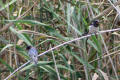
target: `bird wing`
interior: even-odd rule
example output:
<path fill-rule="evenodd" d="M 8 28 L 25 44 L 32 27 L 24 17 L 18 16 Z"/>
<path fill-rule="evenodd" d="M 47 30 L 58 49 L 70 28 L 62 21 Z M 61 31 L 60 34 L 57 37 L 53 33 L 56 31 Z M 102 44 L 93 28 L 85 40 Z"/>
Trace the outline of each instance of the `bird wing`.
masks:
<path fill-rule="evenodd" d="M 98 31 L 100 29 L 97 27 L 92 26 L 94 25 L 90 25 L 89 28 L 89 33 L 94 33 Z"/>
<path fill-rule="evenodd" d="M 28 52 L 29 55 L 35 64 L 37 64 L 38 60 L 37 55 L 38 57 L 38 53 L 36 49 L 37 48 L 32 47 Z"/>
<path fill-rule="evenodd" d="M 35 49 L 37 48 L 32 47 L 28 52 L 30 57 L 35 56 L 39 55 L 38 54 L 37 50 Z"/>

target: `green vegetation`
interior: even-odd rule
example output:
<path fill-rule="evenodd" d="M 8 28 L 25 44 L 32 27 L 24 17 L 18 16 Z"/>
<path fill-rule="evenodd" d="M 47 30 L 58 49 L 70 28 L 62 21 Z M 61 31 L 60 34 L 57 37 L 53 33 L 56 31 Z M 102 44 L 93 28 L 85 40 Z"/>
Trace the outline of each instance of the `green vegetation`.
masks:
<path fill-rule="evenodd" d="M 116 2 L 116 0 L 112 0 L 112 4 L 108 1 L 104 0 L 90 0 L 1 0 L 0 3 L 0 60 L 0 80 L 7 78 L 10 74 L 22 65 L 30 60 L 30 58 L 26 50 L 26 46 L 29 45 L 35 46 L 40 54 L 54 47 L 63 43 L 80 37 L 84 32 L 88 30 L 88 26 L 90 25 L 91 21 L 96 20 L 96 19 L 100 21 L 100 25 L 99 26 L 100 30 L 107 30 L 117 28 L 120 26 L 119 6 L 113 7 L 113 5 L 119 5 L 120 1 Z M 44 55 L 38 57 L 39 61 L 37 67 L 32 62 L 26 65 L 20 69 L 14 74 L 9 77 L 9 80 L 66 80 L 120 80 L 120 59 L 119 55 L 120 43 L 119 39 L 120 35 L 118 30 L 114 32 L 109 32 L 102 34 L 90 36 L 87 41 L 86 38 L 72 42 L 68 44 L 60 46 L 60 47 L 50 51 Z"/>

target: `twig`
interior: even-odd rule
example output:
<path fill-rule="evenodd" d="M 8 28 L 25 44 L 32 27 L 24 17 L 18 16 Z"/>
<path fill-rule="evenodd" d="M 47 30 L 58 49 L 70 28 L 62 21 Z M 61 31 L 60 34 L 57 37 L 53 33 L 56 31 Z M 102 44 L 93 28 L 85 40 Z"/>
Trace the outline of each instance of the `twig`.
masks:
<path fill-rule="evenodd" d="M 119 13 L 120 16 L 120 13 L 119 8 L 115 8 L 117 7 L 109 0 L 108 0 L 113 7 L 113 8 L 117 9 L 115 10 Z"/>
<path fill-rule="evenodd" d="M 27 62 L 22 65 L 13 72 L 7 77 L 3 80 L 8 80 L 12 75 L 18 71 L 31 62 L 31 60 Z"/>
<path fill-rule="evenodd" d="M 101 56 L 89 62 L 90 63 L 92 63 L 98 60 L 103 59 L 114 54 L 116 54 L 120 53 L 120 50 L 117 51 L 103 56 Z M 105 53 L 104 52 L 104 54 L 105 54 Z"/>
<path fill-rule="evenodd" d="M 120 31 L 120 28 L 115 28 L 117 29 L 113 29 L 101 31 L 95 34 L 91 34 L 77 38 L 74 39 L 67 42 L 65 42 L 61 44 L 50 49 L 38 55 L 38 57 L 42 56 L 48 53 L 48 52 L 52 52 L 51 51 L 56 49 L 62 46 L 70 43 L 75 41 L 83 39 L 89 37 L 93 35 L 96 35 L 108 32 L 119 31 Z M 27 62 L 18 68 L 13 72 L 6 78 L 3 80 L 7 80 L 15 73 L 26 65 L 32 61 L 29 61 Z"/>
<path fill-rule="evenodd" d="M 61 80 L 60 77 L 58 70 L 56 63 L 55 57 L 52 49 L 51 53 L 52 51 L 53 60 L 55 65 L 55 69 L 58 77 L 58 80 Z M 51 49 L 51 44 L 50 47 Z"/>
<path fill-rule="evenodd" d="M 99 14 L 92 19 L 93 20 L 97 19 L 104 15 L 108 14 L 110 11 L 114 9 L 114 7 L 112 5 Z M 116 6 L 120 4 L 120 0 L 118 1 L 113 5 Z"/>
<path fill-rule="evenodd" d="M 115 74 L 116 80 L 119 80 L 117 73 L 112 60 L 110 56 L 108 56 L 109 59 L 111 63 L 113 70 Z M 106 45 L 102 36 L 101 37 L 102 41 L 107 54 L 109 55 L 110 54 Z"/>

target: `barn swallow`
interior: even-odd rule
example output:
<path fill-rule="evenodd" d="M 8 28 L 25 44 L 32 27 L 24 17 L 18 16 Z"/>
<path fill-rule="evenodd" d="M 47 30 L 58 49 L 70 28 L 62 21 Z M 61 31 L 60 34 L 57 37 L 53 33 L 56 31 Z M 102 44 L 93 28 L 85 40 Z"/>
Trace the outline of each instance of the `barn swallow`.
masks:
<path fill-rule="evenodd" d="M 33 62 L 37 65 L 38 61 L 38 53 L 36 48 L 31 46 L 27 46 L 26 49 L 27 51 L 28 49 L 28 53 Z"/>

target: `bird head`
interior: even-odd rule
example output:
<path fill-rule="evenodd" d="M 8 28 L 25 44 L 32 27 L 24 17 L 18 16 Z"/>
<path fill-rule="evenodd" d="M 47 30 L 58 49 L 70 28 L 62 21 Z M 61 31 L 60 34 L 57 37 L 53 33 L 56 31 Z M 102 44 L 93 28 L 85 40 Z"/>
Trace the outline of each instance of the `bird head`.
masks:
<path fill-rule="evenodd" d="M 32 46 L 28 46 L 27 45 L 26 50 L 30 50 Z"/>
<path fill-rule="evenodd" d="M 96 27 L 100 26 L 99 25 L 99 21 L 98 20 L 94 20 L 94 22 L 93 20 L 91 25 L 95 26 Z"/>

